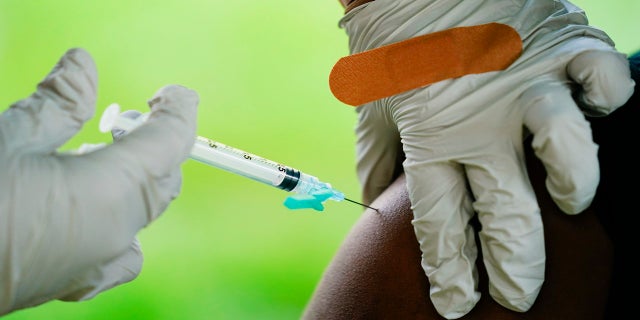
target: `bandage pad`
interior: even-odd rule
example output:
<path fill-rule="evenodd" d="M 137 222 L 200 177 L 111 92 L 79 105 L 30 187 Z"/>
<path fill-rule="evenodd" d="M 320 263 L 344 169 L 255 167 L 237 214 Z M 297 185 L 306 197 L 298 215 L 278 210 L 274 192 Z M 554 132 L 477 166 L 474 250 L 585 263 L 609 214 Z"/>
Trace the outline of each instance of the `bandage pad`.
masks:
<path fill-rule="evenodd" d="M 341 58 L 334 66 L 330 74 L 329 81 L 330 89 L 337 99 L 351 106 L 356 106 L 444 80 L 474 74 L 503 70 L 513 63 L 522 53 L 522 41 L 517 31 L 508 25 L 497 23 L 465 27 L 458 27 L 413 38 Z"/>

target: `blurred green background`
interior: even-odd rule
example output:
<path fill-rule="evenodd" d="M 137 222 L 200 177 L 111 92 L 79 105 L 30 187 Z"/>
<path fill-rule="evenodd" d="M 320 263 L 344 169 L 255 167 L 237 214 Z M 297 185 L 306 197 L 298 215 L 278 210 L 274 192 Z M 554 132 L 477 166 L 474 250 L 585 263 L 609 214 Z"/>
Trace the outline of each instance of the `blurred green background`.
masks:
<path fill-rule="evenodd" d="M 0 0 L 0 111 L 32 93 L 35 87 L 68 48 L 83 47 L 92 54 L 98 66 L 99 86 L 96 115 L 63 149 L 75 148 L 84 143 L 110 142 L 110 136 L 98 132 L 97 119 L 107 105 L 116 101 L 125 109 L 147 110 L 146 101 L 162 86 L 172 83 L 182 84 L 198 91 L 200 99 L 198 134 L 255 154 L 299 169 L 330 183 L 353 199 L 359 199 L 359 189 L 354 170 L 354 111 L 333 98 L 328 87 L 328 74 L 337 59 L 348 53 L 346 35 L 336 25 L 343 11 L 337 0 L 306 1 L 223 0 L 102 1 L 72 0 Z M 287 193 L 190 160 L 183 165 L 184 180 L 182 192 L 160 219 L 139 234 L 145 255 L 143 271 L 135 281 L 115 288 L 89 301 L 79 303 L 51 302 L 35 308 L 14 312 L 4 318 L 8 320 L 69 319 L 298 319 L 324 269 L 362 211 L 360 207 L 344 202 L 327 202 L 324 212 L 309 210 L 290 211 L 282 205 Z M 640 0 L 599 1 L 575 0 L 576 4 L 586 10 L 592 24 L 602 28 L 615 40 L 620 51 L 631 54 L 640 48 L 638 23 Z"/>

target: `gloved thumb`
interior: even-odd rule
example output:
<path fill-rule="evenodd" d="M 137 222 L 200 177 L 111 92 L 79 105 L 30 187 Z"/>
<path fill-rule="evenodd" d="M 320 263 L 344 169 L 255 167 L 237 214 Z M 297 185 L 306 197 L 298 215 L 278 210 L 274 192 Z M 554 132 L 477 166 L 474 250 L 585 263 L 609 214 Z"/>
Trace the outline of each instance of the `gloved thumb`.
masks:
<path fill-rule="evenodd" d="M 570 77 L 582 87 L 577 92 L 576 99 L 585 114 L 592 116 L 605 116 L 612 112 L 624 104 L 630 98 L 634 91 L 635 82 L 631 79 L 629 64 L 626 55 L 617 52 L 601 51 L 587 51 L 578 55 L 571 60 L 567 67 L 567 71 Z"/>
<path fill-rule="evenodd" d="M 101 169 L 91 169 L 91 171 L 106 171 L 105 167 L 112 167 L 127 175 L 112 175 L 108 178 L 111 185 L 118 189 L 118 193 L 128 197 L 132 185 L 136 190 L 145 190 L 145 195 L 141 198 L 130 198 L 126 201 L 118 200 L 128 204 L 129 210 L 134 207 L 140 208 L 146 215 L 145 224 L 157 218 L 180 192 L 181 180 L 180 166 L 189 156 L 196 138 L 197 107 L 199 98 L 195 91 L 179 85 L 169 85 L 160 89 L 149 102 L 151 110 L 146 121 L 133 130 L 124 133 L 113 129 L 114 143 L 99 151 L 85 155 L 86 160 Z M 140 116 L 137 111 L 127 111 L 122 116 L 132 118 Z"/>
<path fill-rule="evenodd" d="M 132 165 L 139 165 L 154 176 L 159 177 L 164 175 L 176 168 L 187 159 L 195 141 L 196 133 L 197 107 L 199 98 L 195 91 L 179 85 L 169 85 L 160 89 L 149 102 L 151 112 L 147 120 L 137 128 L 123 136 L 116 130 L 111 132 L 117 142 L 110 147 L 111 152 L 117 152 L 130 161 Z M 136 113 L 127 114 L 125 111 L 125 116 L 132 118 L 140 116 Z"/>
<path fill-rule="evenodd" d="M 36 92 L 28 97 L 13 104 L 0 118 L 0 143 L 4 143 L 7 154 L 13 154 L 17 152 L 28 153 L 48 153 L 52 152 L 77 133 L 85 122 L 92 117 L 95 109 L 97 82 L 97 72 L 95 64 L 89 53 L 82 49 L 76 48 L 67 51 L 47 76 L 38 84 Z"/>

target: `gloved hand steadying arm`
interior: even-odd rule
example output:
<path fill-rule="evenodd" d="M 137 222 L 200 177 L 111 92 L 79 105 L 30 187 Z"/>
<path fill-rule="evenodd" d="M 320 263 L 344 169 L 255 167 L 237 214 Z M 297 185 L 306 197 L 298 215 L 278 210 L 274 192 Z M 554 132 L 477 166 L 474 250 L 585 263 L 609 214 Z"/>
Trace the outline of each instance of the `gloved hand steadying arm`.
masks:
<path fill-rule="evenodd" d="M 136 237 L 137 232 L 159 216 L 179 193 L 181 184 L 180 164 L 187 158 L 195 140 L 198 97 L 194 91 L 173 84 L 159 90 L 149 102 L 151 114 L 147 122 L 131 133 L 118 139 L 112 144 L 85 154 L 57 153 L 56 149 L 77 133 L 86 121 L 93 116 L 96 101 L 97 73 L 92 57 L 83 49 L 71 49 L 61 59 L 32 95 L 14 104 L 0 115 L 0 315 L 55 299 L 66 300 L 89 299 L 98 293 L 135 278 L 140 271 L 142 256 Z"/>
<path fill-rule="evenodd" d="M 419 78 L 418 70 L 446 72 L 470 70 L 493 58 L 481 50 L 474 52 L 474 39 L 454 28 L 480 26 L 495 23 L 512 28 L 522 40 L 522 54 L 503 71 L 469 72 L 358 105 L 357 148 L 358 174 L 362 184 L 364 203 L 373 200 L 392 182 L 402 159 L 414 216 L 412 223 L 422 251 L 422 266 L 430 282 L 430 297 L 439 314 L 448 319 L 460 318 L 472 309 L 480 298 L 474 261 L 477 257 L 477 245 L 482 246 L 483 260 L 489 275 L 490 294 L 500 304 L 512 310 L 524 312 L 533 304 L 544 280 L 545 256 L 543 227 L 535 195 L 529 181 L 524 160 L 522 141 L 527 134 L 533 134 L 533 149 L 548 171 L 547 188 L 557 205 L 568 214 L 579 213 L 591 204 L 599 181 L 598 147 L 592 140 L 591 129 L 583 114 L 606 115 L 622 105 L 633 93 L 634 82 L 630 79 L 627 58 L 615 50 L 611 41 L 603 32 L 589 26 L 583 12 L 566 1 L 465 1 L 397 0 L 369 2 L 348 12 L 340 23 L 349 36 L 350 50 L 361 65 L 349 65 L 345 70 L 361 68 L 368 63 L 377 71 L 361 73 L 388 75 L 391 86 L 403 81 L 401 70 Z M 403 53 L 406 47 L 396 46 L 380 54 L 366 56 L 372 50 L 415 37 L 444 31 L 437 45 L 422 44 L 417 51 Z M 481 224 L 479 244 L 475 244 L 474 231 L 469 222 L 476 213 Z M 371 87 L 362 85 L 344 92 L 356 94 Z M 429 46 L 438 49 L 433 52 L 420 51 Z M 498 47 L 505 39 L 493 39 Z"/>

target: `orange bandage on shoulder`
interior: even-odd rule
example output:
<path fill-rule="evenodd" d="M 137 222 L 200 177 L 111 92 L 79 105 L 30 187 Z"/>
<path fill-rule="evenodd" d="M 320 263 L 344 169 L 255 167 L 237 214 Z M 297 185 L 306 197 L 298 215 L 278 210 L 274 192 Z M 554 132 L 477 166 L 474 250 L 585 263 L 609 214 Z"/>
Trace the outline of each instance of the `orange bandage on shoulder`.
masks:
<path fill-rule="evenodd" d="M 483 25 L 453 28 L 413 38 L 341 58 L 334 66 L 329 77 L 330 89 L 337 99 L 351 106 L 356 106 L 447 79 L 460 77 L 465 75 L 504 70 L 518 58 L 522 51 L 522 41 L 517 31 L 508 25 L 497 23 L 491 23 Z"/>

